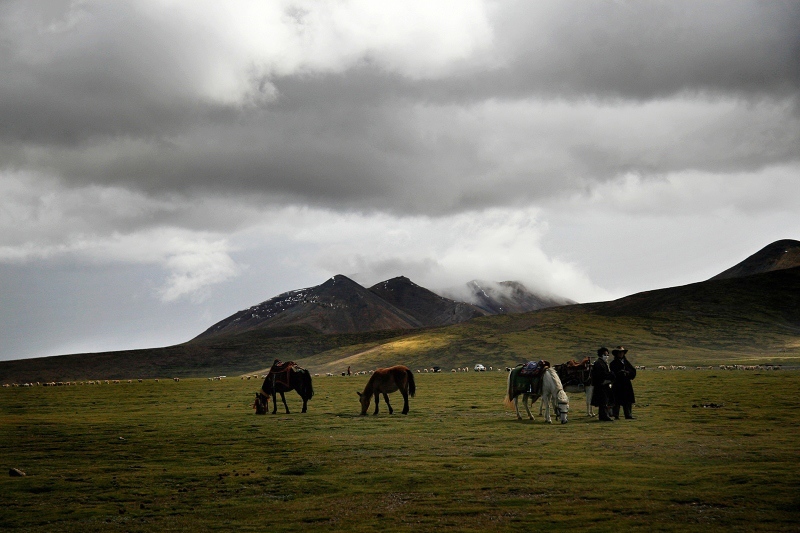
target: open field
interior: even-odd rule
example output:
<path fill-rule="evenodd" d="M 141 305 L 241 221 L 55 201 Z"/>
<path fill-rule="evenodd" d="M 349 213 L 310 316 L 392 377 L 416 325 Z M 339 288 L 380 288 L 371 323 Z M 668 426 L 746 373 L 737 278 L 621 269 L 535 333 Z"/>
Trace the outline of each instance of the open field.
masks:
<path fill-rule="evenodd" d="M 583 394 L 571 394 L 570 424 L 517 421 L 512 410 L 503 405 L 506 372 L 417 374 L 417 393 L 408 416 L 382 414 L 360 418 L 357 394 L 368 377 L 315 377 L 315 395 L 306 414 L 299 414 L 300 400 L 293 392 L 286 396 L 293 414 L 255 416 L 249 404 L 260 381 L 191 379 L 61 387 L 0 388 L 0 456 L 5 469 L 0 480 L 0 529 L 12 531 L 252 531 L 413 530 L 418 531 L 649 530 L 796 530 L 800 512 L 800 431 L 796 420 L 800 409 L 800 371 L 666 371 L 646 370 L 635 381 L 638 420 L 601 423 L 585 418 Z M 5 472 L 14 466 L 28 473 L 26 477 L 9 477 Z M 398 412 L 403 400 L 396 393 L 391 399 Z M 723 405 L 719 408 L 692 407 L 703 403 Z"/>

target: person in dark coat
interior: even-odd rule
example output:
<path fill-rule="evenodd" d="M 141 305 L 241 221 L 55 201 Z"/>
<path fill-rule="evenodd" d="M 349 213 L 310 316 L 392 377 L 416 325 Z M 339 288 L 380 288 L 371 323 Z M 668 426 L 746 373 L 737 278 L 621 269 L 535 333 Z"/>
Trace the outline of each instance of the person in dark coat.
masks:
<path fill-rule="evenodd" d="M 631 381 L 635 379 L 636 375 L 636 370 L 626 357 L 627 350 L 623 346 L 619 346 L 611 352 L 615 359 L 610 364 L 610 370 L 614 374 L 613 397 L 613 407 L 612 411 L 615 419 L 619 419 L 620 405 L 622 408 L 626 419 L 635 419 L 632 415 L 632 406 L 635 402 L 635 397 Z"/>
<path fill-rule="evenodd" d="M 608 362 L 609 356 L 609 350 L 602 346 L 597 352 L 597 359 L 592 367 L 591 375 L 593 390 L 591 405 L 598 407 L 598 417 L 600 421 L 612 421 L 609 411 L 610 406 L 613 402 L 611 384 L 614 380 L 614 376 L 610 369 Z"/>

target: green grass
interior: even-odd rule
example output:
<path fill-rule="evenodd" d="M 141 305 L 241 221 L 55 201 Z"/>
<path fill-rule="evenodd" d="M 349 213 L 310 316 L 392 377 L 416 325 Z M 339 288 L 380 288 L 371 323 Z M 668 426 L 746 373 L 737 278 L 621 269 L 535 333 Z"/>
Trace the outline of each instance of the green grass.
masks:
<path fill-rule="evenodd" d="M 380 416 L 360 417 L 356 390 L 362 389 L 367 376 L 315 378 L 315 395 L 306 414 L 300 414 L 300 398 L 292 392 L 286 397 L 293 414 L 255 416 L 249 404 L 259 381 L 234 379 L 213 382 L 203 379 L 58 387 L 5 388 L 0 391 L 0 466 L 25 470 L 26 478 L 0 477 L 0 529 L 11 531 L 288 531 L 379 530 L 438 531 L 627 530 L 663 531 L 796 530 L 800 500 L 800 436 L 796 422 L 800 401 L 800 372 L 690 371 L 646 371 L 635 379 L 637 420 L 604 424 L 585 418 L 583 394 L 571 394 L 572 412 L 568 425 L 521 421 L 503 403 L 506 372 L 417 374 L 417 397 L 411 400 L 411 414 L 389 416 L 382 401 Z M 715 410 L 691 406 L 714 402 L 725 406 Z M 402 400 L 397 393 L 390 398 L 398 412 Z"/>

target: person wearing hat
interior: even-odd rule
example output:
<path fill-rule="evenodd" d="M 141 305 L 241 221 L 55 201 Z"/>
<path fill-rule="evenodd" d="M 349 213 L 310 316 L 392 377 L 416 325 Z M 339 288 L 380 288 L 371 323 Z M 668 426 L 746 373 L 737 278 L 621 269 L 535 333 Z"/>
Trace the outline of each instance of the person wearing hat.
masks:
<path fill-rule="evenodd" d="M 622 407 L 625 419 L 635 419 L 632 415 L 632 404 L 636 402 L 631 381 L 635 379 L 636 375 L 636 370 L 632 364 L 627 360 L 626 355 L 628 350 L 620 345 L 611 352 L 615 359 L 610 364 L 610 370 L 614 374 L 613 401 L 613 418 L 619 420 L 619 415 L 620 407 Z"/>
<path fill-rule="evenodd" d="M 597 359 L 592 367 L 591 376 L 593 391 L 591 405 L 598 407 L 598 419 L 601 421 L 612 421 L 609 411 L 611 405 L 613 401 L 611 385 L 614 379 L 614 375 L 611 371 L 608 363 L 609 355 L 609 350 L 602 346 L 597 352 Z"/>

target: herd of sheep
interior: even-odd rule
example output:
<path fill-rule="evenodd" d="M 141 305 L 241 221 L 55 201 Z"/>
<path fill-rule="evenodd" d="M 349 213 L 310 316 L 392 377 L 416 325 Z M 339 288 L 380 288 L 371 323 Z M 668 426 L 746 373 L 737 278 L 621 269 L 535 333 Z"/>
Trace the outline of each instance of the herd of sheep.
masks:
<path fill-rule="evenodd" d="M 143 382 L 143 379 L 131 380 L 107 379 L 105 380 L 67 381 L 49 382 L 31 382 L 4 384 L 1 387 L 63 386 L 113 384 Z M 718 370 L 764 370 L 768 371 L 781 370 L 782 366 L 773 364 L 757 365 L 731 365 L 719 364 Z M 704 366 L 688 367 L 684 365 L 659 365 L 656 370 L 686 370 L 690 369 L 701 370 L 714 370 L 714 366 Z M 442 370 L 435 366 L 434 368 L 415 369 L 415 373 L 438 373 Z M 267 376 L 255 374 L 241 376 L 241 380 L 263 379 Z M 471 371 L 468 367 L 451 368 L 452 373 Z M 374 370 L 351 372 L 354 376 L 371 374 Z M 228 376 L 221 375 L 207 378 L 211 381 L 222 380 Z M 325 375 L 331 377 L 336 375 L 330 372 Z M 174 377 L 172 381 L 179 382 L 180 378 Z M 636 369 L 645 369 L 645 366 L 637 366 Z M 486 370 L 494 370 L 490 365 Z M 158 377 L 152 381 L 159 382 Z M 348 375 L 343 371 L 342 376 Z M 316 378 L 321 374 L 314 374 Z M 499 367 L 497 371 L 503 371 Z"/>

